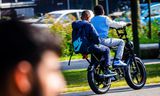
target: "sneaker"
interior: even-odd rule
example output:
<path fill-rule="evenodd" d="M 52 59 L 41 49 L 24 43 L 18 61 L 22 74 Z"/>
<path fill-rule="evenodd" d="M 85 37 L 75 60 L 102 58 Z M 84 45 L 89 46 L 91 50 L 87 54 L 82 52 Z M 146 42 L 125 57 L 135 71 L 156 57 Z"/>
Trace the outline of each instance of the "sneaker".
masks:
<path fill-rule="evenodd" d="M 105 75 L 109 77 L 112 77 L 117 75 L 117 73 L 110 71 L 112 70 L 106 69 L 105 68 L 104 73 Z"/>
<path fill-rule="evenodd" d="M 114 75 L 112 78 L 111 76 L 111 80 L 112 82 L 117 81 L 117 79 Z"/>
<path fill-rule="evenodd" d="M 114 63 L 114 67 L 124 67 L 128 65 L 120 60 L 115 60 Z"/>

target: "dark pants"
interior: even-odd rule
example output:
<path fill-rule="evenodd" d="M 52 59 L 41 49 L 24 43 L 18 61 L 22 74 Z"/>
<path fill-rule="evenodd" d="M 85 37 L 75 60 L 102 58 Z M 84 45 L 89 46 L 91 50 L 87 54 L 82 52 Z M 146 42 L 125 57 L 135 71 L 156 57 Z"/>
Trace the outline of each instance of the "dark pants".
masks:
<path fill-rule="evenodd" d="M 110 55 L 110 49 L 107 47 L 103 45 L 91 45 L 88 49 L 89 53 L 94 54 L 99 60 L 104 59 L 105 64 L 104 67 L 108 67 L 110 64 L 109 60 L 110 62 L 110 57 L 109 59 Z M 92 54 L 91 56 L 91 62 L 96 62 L 96 60 L 94 56 Z"/>

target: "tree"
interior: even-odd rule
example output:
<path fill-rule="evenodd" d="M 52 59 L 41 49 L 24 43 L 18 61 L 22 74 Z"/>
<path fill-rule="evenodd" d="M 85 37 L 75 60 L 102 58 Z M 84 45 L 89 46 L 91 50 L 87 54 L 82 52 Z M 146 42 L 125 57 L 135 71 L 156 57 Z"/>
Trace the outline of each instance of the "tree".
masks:
<path fill-rule="evenodd" d="M 139 55 L 140 57 L 139 43 L 138 28 L 140 25 L 140 4 L 139 6 L 140 1 L 138 0 L 131 0 L 131 10 L 132 24 L 133 37 L 134 49 L 134 50 L 138 57 Z"/>

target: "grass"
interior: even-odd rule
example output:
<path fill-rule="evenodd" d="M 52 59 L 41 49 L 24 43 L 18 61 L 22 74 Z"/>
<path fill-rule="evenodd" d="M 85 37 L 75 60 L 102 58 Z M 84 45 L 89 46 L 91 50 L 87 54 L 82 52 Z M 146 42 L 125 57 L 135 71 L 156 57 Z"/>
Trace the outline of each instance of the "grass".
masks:
<path fill-rule="evenodd" d="M 77 70 L 71 70 L 63 71 L 63 73 L 67 82 L 67 88 L 66 92 L 72 92 L 85 91 L 90 90 L 89 86 L 87 82 L 87 70 L 85 69 L 81 69 Z M 146 65 L 147 75 L 147 82 L 146 82 L 147 84 L 156 83 L 160 83 L 160 64 L 154 64 L 152 65 Z M 121 81 L 113 82 L 111 87 L 114 88 L 112 87 L 127 86 L 126 82 L 124 81 L 126 80 L 119 80 Z"/>

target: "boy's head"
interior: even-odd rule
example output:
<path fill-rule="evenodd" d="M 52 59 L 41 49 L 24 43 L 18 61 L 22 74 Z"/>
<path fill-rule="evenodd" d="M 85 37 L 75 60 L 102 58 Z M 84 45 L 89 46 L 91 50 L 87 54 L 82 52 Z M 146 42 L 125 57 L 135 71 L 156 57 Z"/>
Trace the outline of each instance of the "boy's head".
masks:
<path fill-rule="evenodd" d="M 94 13 L 96 16 L 99 15 L 104 15 L 104 9 L 102 5 L 98 5 L 94 7 Z"/>
<path fill-rule="evenodd" d="M 0 59 L 1 57 L 0 64 L 0 96 L 53 96 L 57 95 L 63 90 L 65 83 L 60 71 L 59 59 L 58 59 L 61 53 L 60 41 L 58 37 L 56 35 L 46 31 L 47 30 L 41 30 L 19 21 L 13 20 L 1 20 L 0 23 L 0 42 L 1 46 L 0 51 Z"/>
<path fill-rule="evenodd" d="M 87 10 L 86 10 L 82 12 L 81 19 L 84 20 L 89 21 L 91 16 L 90 12 Z"/>

